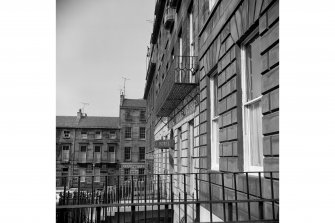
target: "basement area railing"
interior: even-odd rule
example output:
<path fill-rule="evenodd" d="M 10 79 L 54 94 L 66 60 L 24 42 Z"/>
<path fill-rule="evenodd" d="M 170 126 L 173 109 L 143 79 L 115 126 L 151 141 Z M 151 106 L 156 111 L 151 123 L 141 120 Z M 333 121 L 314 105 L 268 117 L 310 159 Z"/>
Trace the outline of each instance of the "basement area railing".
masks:
<path fill-rule="evenodd" d="M 103 179 L 104 187 L 94 188 L 94 180 L 97 176 L 84 176 L 92 178 L 91 188 L 81 188 L 80 176 L 61 176 L 63 182 L 78 180 L 77 188 L 69 188 L 66 183 L 62 189 L 57 190 L 56 223 L 81 222 L 153 222 L 260 222 L 279 222 L 279 200 L 278 196 L 279 172 L 212 172 L 210 173 L 185 173 L 142 175 L 128 175 L 98 176 Z M 110 186 L 109 182 L 114 182 Z"/>

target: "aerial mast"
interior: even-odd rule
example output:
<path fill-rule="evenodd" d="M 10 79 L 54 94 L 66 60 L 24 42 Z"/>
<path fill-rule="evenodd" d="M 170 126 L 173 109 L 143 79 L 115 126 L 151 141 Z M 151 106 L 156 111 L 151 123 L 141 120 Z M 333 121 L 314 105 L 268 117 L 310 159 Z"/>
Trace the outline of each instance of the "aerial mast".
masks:
<path fill-rule="evenodd" d="M 86 113 L 84 112 L 85 106 L 87 106 L 90 104 L 86 102 L 81 102 L 82 106 L 83 105 L 81 109 L 82 109 L 82 113 Z"/>
<path fill-rule="evenodd" d="M 125 89 L 126 83 L 126 81 L 129 80 L 131 80 L 125 77 L 122 77 L 124 81 L 123 92 L 124 96 L 126 93 L 126 89 L 125 91 L 126 87 Z"/>

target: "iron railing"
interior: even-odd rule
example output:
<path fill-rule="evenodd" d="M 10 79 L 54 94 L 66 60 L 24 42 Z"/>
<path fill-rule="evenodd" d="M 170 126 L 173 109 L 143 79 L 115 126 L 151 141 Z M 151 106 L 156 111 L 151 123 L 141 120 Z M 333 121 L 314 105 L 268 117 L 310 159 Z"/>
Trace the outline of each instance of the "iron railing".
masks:
<path fill-rule="evenodd" d="M 180 102 L 197 84 L 199 81 L 198 73 L 196 72 L 198 68 L 197 56 L 176 56 L 171 60 L 171 64 L 166 73 L 166 76 L 162 83 L 158 93 L 156 101 L 155 112 L 157 116 L 166 117 Z"/>
<path fill-rule="evenodd" d="M 275 189 L 274 181 L 278 181 L 278 172 L 218 172 L 214 173 L 198 173 L 141 175 L 142 181 L 138 181 L 138 175 L 130 175 L 130 181 L 123 181 L 123 175 L 111 176 L 103 176 L 105 182 L 103 189 L 96 190 L 93 183 L 91 190 L 80 189 L 80 176 L 73 176 L 61 177 L 66 179 L 75 178 L 78 182 L 78 188 L 68 188 L 64 186 L 57 203 L 57 222 L 176 222 L 279 222 L 278 211 L 279 207 L 278 188 Z M 113 178 L 114 185 L 108 185 L 108 178 Z M 210 219 L 201 219 L 207 215 Z"/>

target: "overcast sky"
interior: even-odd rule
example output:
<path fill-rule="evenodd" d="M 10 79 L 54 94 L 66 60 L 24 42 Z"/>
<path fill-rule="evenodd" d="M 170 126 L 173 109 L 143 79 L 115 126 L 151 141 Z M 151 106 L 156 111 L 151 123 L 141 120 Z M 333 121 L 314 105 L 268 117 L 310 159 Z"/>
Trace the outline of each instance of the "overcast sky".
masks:
<path fill-rule="evenodd" d="M 146 54 L 152 30 L 152 23 L 145 20 L 153 20 L 155 0 L 57 0 L 57 18 L 56 31 L 57 46 L 56 65 L 57 69 L 56 88 L 57 115 L 76 115 L 77 110 L 82 106 L 81 102 L 90 103 L 85 108 L 85 112 L 90 116 L 118 116 L 120 90 L 123 86 L 123 76 L 131 79 L 126 82 L 126 98 L 143 98 L 146 72 Z"/>

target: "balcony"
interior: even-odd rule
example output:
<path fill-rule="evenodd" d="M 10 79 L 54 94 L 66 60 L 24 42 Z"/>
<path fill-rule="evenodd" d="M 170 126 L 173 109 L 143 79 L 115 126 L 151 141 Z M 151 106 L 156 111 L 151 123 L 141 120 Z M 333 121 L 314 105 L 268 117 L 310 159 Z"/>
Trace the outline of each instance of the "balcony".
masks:
<path fill-rule="evenodd" d="M 197 62 L 197 56 L 175 56 L 171 63 L 171 65 L 167 72 L 167 74 L 159 90 L 156 100 L 155 112 L 158 117 L 165 117 L 169 116 L 172 111 L 176 108 L 185 97 L 188 94 L 198 85 L 199 80 L 197 71 L 198 67 Z"/>
<path fill-rule="evenodd" d="M 58 194 L 59 199 L 56 203 L 56 223 L 79 222 L 167 222 L 172 222 L 174 215 L 174 222 L 280 222 L 278 213 L 279 207 L 278 188 L 274 182 L 280 179 L 272 177 L 279 173 L 275 172 L 227 172 L 205 173 L 184 173 L 141 175 L 127 175 L 130 181 L 122 181 L 124 175 L 111 175 L 101 176 L 102 188 L 92 184 L 85 188 L 81 188 L 80 177 L 76 176 L 59 176 L 58 180 L 73 182 L 76 186 L 69 189 L 64 185 L 63 190 Z M 93 181 L 95 175 L 85 176 Z"/>
<path fill-rule="evenodd" d="M 168 6 L 169 7 L 166 7 L 164 15 L 164 28 L 166 29 L 170 29 L 173 25 L 175 21 L 175 17 L 176 11 L 175 9 Z"/>

